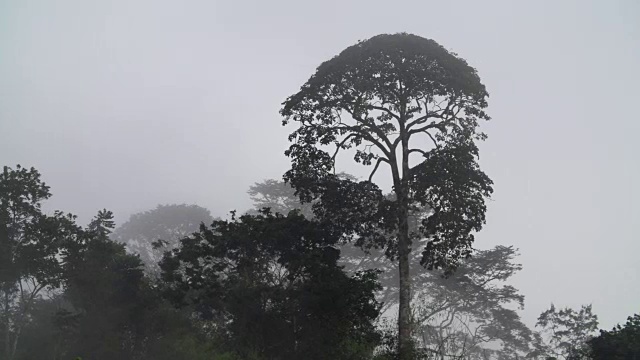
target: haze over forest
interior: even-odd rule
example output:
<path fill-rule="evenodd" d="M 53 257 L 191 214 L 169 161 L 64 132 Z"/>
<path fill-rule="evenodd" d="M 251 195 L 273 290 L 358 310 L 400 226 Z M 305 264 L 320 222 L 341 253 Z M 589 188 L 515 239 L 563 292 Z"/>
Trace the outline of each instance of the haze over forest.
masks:
<path fill-rule="evenodd" d="M 524 323 L 532 326 L 550 303 L 576 308 L 591 303 L 603 329 L 612 327 L 638 311 L 640 301 L 639 220 L 640 145 L 637 140 L 640 124 L 635 106 L 640 96 L 640 4 L 634 1 L 461 1 L 328 1 L 313 3 L 294 1 L 184 1 L 7 1 L 0 1 L 0 164 L 13 167 L 17 164 L 38 169 L 53 193 L 44 210 L 59 209 L 77 214 L 83 226 L 103 207 L 114 212 L 117 227 L 131 215 L 163 204 L 195 204 L 209 209 L 214 217 L 228 218 L 229 210 L 242 212 L 253 207 L 246 190 L 257 181 L 281 179 L 291 162 L 283 153 L 289 147 L 287 137 L 297 125 L 283 126 L 279 111 L 284 100 L 299 89 L 320 64 L 356 42 L 383 33 L 406 32 L 434 40 L 469 62 L 478 72 L 490 95 L 488 112 L 492 119 L 479 127 L 489 136 L 480 146 L 480 166 L 494 180 L 494 192 L 488 204 L 486 226 L 476 235 L 475 248 L 487 250 L 497 245 L 518 247 L 523 268 L 510 282 L 525 295 Z M 336 168 L 364 179 L 371 171 L 345 157 Z M 388 173 L 378 173 L 375 179 L 389 192 L 392 183 Z"/>

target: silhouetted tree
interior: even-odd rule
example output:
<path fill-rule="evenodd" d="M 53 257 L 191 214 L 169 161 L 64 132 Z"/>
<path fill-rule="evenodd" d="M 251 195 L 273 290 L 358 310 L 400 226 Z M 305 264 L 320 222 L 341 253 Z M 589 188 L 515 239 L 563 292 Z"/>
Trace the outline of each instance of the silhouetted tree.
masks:
<path fill-rule="evenodd" d="M 56 212 L 50 216 L 42 213 L 41 202 L 51 196 L 49 188 L 40 178 L 40 174 L 35 168 L 27 169 L 18 165 L 15 170 L 5 166 L 0 177 L 0 302 L 0 319 L 4 358 L 9 360 L 14 358 L 22 330 L 28 322 L 34 305 L 45 290 L 53 291 L 61 285 L 65 258 L 64 247 L 70 239 L 76 236 L 78 228 L 72 215 Z"/>
<path fill-rule="evenodd" d="M 204 319 L 212 321 L 217 332 L 225 337 L 227 346 L 243 359 L 367 359 L 375 345 L 377 337 L 372 321 L 377 317 L 379 306 L 375 300 L 374 293 L 378 286 L 374 272 L 362 272 L 350 277 L 345 274 L 337 264 L 339 252 L 334 246 L 339 237 L 332 229 L 322 227 L 295 212 L 285 215 L 265 211 L 257 215 L 246 215 L 227 221 L 214 221 L 211 227 L 202 226 L 200 232 L 181 241 L 181 246 L 163 259 L 161 265 L 170 296 L 177 304 L 193 306 Z"/>
<path fill-rule="evenodd" d="M 469 255 L 473 238 L 472 232 L 480 230 L 485 220 L 485 198 L 492 192 L 490 179 L 480 171 L 476 161 L 478 150 L 474 141 L 485 139 L 485 135 L 477 130 L 480 120 L 490 119 L 485 112 L 487 93 L 475 70 L 462 59 L 446 50 L 434 41 L 408 34 L 378 35 L 348 48 L 332 59 L 323 63 L 299 91 L 284 102 L 281 113 L 285 118 L 283 123 L 296 122 L 297 129 L 288 137 L 293 143 L 286 153 L 292 160 L 292 168 L 285 175 L 303 201 L 320 200 L 315 212 L 319 219 L 333 222 L 342 227 L 345 235 L 359 243 L 386 247 L 389 256 L 398 259 L 400 296 L 398 323 L 401 359 L 409 358 L 411 348 L 411 288 L 409 260 L 413 241 L 421 237 L 430 239 L 423 252 L 422 263 L 428 268 L 455 268 L 459 260 Z M 338 179 L 332 175 L 339 150 L 355 148 L 355 162 L 374 166 L 368 181 L 358 182 Z M 392 177 L 395 199 L 389 201 L 371 180 L 382 163 L 388 166 Z M 425 217 L 418 232 L 410 232 L 408 219 L 414 204 L 428 208 L 430 214 Z M 334 145 L 336 150 L 329 154 L 326 145 Z"/>
<path fill-rule="evenodd" d="M 640 359 L 640 314 L 635 314 L 627 318 L 627 322 L 622 326 L 618 324 L 611 331 L 600 330 L 600 334 L 588 341 L 591 357 L 595 360 L 636 360 Z"/>
<path fill-rule="evenodd" d="M 124 245 L 111 241 L 108 236 L 113 228 L 112 214 L 108 211 L 101 211 L 91 222 L 84 234 L 82 241 L 71 247 L 64 284 L 66 301 L 71 305 L 67 310 L 77 318 L 76 338 L 66 355 L 97 359 L 133 359 L 135 354 L 142 352 L 140 334 L 136 326 L 145 324 L 142 318 L 151 304 L 151 300 L 145 290 L 143 274 L 143 265 L 138 257 L 125 252 Z"/>
<path fill-rule="evenodd" d="M 49 188 L 41 181 L 39 171 L 18 166 L 14 169 L 4 167 L 0 177 L 0 312 L 2 359 L 69 359 L 79 356 L 94 359 L 173 359 L 215 359 L 219 352 L 213 347 L 214 343 L 189 321 L 188 316 L 168 306 L 144 278 L 140 258 L 125 252 L 124 245 L 112 241 L 108 238 L 114 226 L 112 213 L 102 209 L 85 229 L 77 225 L 74 216 L 60 212 L 47 215 L 41 211 L 41 202 L 51 196 Z"/>
<path fill-rule="evenodd" d="M 83 358 L 102 359 L 142 360 L 215 358 L 216 353 L 203 333 L 188 320 L 188 315 L 170 308 L 144 275 L 144 267 L 138 256 L 127 253 L 123 244 L 111 240 L 109 236 L 114 226 L 112 213 L 102 209 L 75 241 L 68 245 L 64 270 L 62 302 L 54 316 L 55 324 L 64 341 L 54 338 L 56 344 L 53 353 L 64 359 L 79 355 Z"/>

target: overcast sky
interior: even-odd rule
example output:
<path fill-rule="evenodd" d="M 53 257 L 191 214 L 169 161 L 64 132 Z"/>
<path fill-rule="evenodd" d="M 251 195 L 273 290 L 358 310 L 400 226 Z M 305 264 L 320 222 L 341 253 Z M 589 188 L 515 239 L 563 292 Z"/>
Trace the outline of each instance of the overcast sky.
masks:
<path fill-rule="evenodd" d="M 491 95 L 489 111 L 494 120 L 482 126 L 490 137 L 481 149 L 481 166 L 495 180 L 495 194 L 489 207 L 487 227 L 477 237 L 476 248 L 488 248 L 498 244 L 518 246 L 524 269 L 512 283 L 526 295 L 525 320 L 530 324 L 552 302 L 561 307 L 591 303 L 606 329 L 640 311 L 640 193 L 637 186 L 640 179 L 639 111 L 640 97 L 640 3 L 636 1 L 345 1 L 176 1 L 0 0 L 0 165 L 36 166 L 55 194 L 46 206 L 76 213 L 84 223 L 101 208 L 112 209 L 121 223 L 132 213 L 152 208 L 159 203 L 194 203 L 209 208 L 216 217 L 251 206 L 245 190 L 257 180 L 280 177 L 290 164 L 283 154 L 291 128 L 282 128 L 278 110 L 283 99 L 297 91 L 319 64 L 354 43 L 380 33 L 409 32 L 435 40 L 476 66 Z M 341 166 L 353 172 L 346 158 Z"/>

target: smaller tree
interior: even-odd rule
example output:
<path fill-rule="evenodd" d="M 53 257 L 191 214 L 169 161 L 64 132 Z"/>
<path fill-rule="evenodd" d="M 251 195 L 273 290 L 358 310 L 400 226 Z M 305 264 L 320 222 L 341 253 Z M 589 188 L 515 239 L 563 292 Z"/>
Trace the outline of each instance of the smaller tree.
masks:
<path fill-rule="evenodd" d="M 76 238 L 66 244 L 64 252 L 63 275 L 61 281 L 64 291 L 57 291 L 54 296 L 42 297 L 35 302 L 14 357 L 19 360 L 49 358 L 57 360 L 76 358 L 79 354 L 82 358 L 135 360 L 216 359 L 218 353 L 214 343 L 207 338 L 201 329 L 191 322 L 188 315 L 174 309 L 163 300 L 143 275 L 143 265 L 137 255 L 127 254 L 122 244 L 111 241 L 109 237 L 113 224 L 111 211 L 102 210 L 92 221 L 87 228 L 80 230 Z"/>
<path fill-rule="evenodd" d="M 14 358 L 22 330 L 28 322 L 32 308 L 44 291 L 57 289 L 61 283 L 63 272 L 64 248 L 71 238 L 78 236 L 79 228 L 75 223 L 75 217 L 58 211 L 51 215 L 42 214 L 41 203 L 50 197 L 49 187 L 41 180 L 39 172 L 33 168 L 29 169 L 18 166 L 14 169 L 5 166 L 0 176 L 0 314 L 2 341 L 4 348 L 4 359 L 10 360 Z"/>
<path fill-rule="evenodd" d="M 65 356 L 80 356 L 95 359 L 132 359 L 136 353 L 142 352 L 141 326 L 145 325 L 143 318 L 149 307 L 153 306 L 149 293 L 145 291 L 142 263 L 138 257 L 126 253 L 123 245 L 110 240 L 109 235 L 114 227 L 113 216 L 110 211 L 101 210 L 84 231 L 81 240 L 69 246 L 69 252 L 65 270 L 64 297 L 68 305 L 63 309 L 67 316 L 76 318 L 75 340 L 66 350 Z"/>
<path fill-rule="evenodd" d="M 365 359 L 375 344 L 377 337 L 372 321 L 377 317 L 379 308 L 373 292 L 378 288 L 375 272 L 362 272 L 350 277 L 336 264 L 340 253 L 334 246 L 339 236 L 333 229 L 325 228 L 294 211 L 285 216 L 264 210 L 258 215 L 233 216 L 231 221 L 214 221 L 211 227 L 202 226 L 200 232 L 181 241 L 181 246 L 165 256 L 161 264 L 169 295 L 177 304 L 191 306 L 205 319 L 211 322 L 216 332 L 225 338 L 228 348 L 244 359 Z"/>
<path fill-rule="evenodd" d="M 600 335 L 595 337 L 588 341 L 591 352 L 591 357 L 595 360 L 635 360 L 640 359 L 640 314 L 635 314 L 632 316 L 628 317 L 626 324 L 622 326 L 618 324 L 610 331 L 600 330 Z"/>
<path fill-rule="evenodd" d="M 593 314 L 591 305 L 584 305 L 577 311 L 568 307 L 559 310 L 552 304 L 550 308 L 542 313 L 541 313 L 535 326 L 541 328 L 541 335 L 535 353 L 539 356 L 555 357 L 559 359 L 574 360 L 589 359 L 588 342 L 598 328 L 598 324 L 597 315 Z"/>

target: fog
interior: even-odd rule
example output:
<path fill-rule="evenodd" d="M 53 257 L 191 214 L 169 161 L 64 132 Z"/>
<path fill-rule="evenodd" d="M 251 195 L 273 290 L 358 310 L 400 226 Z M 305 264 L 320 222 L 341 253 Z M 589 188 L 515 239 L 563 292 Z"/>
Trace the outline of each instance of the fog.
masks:
<path fill-rule="evenodd" d="M 280 178 L 290 165 L 284 154 L 292 127 L 282 127 L 279 112 L 282 102 L 306 81 L 318 65 L 358 41 L 382 33 L 407 32 L 435 40 L 475 66 L 490 94 L 488 111 L 493 119 L 480 127 L 490 136 L 481 146 L 480 165 L 495 182 L 495 192 L 488 207 L 486 227 L 477 236 L 475 248 L 486 249 L 499 244 L 519 247 L 524 268 L 512 282 L 527 298 L 523 318 L 529 326 L 551 302 L 564 307 L 592 303 L 602 328 L 610 328 L 638 310 L 640 301 L 639 221 L 640 146 L 636 136 L 640 131 L 636 106 L 640 93 L 640 5 L 634 1 L 455 1 L 326 1 L 313 3 L 298 1 L 30 1 L 0 1 L 0 164 L 36 167 L 53 191 L 46 210 L 60 209 L 77 214 L 84 225 L 102 207 L 114 211 L 118 225 L 134 213 L 168 203 L 198 204 L 210 210 L 213 216 L 224 217 L 232 210 L 246 210 L 252 206 L 246 191 L 254 182 Z M 366 173 L 344 157 L 340 169 L 363 177 Z M 390 180 L 380 176 L 380 182 L 389 187 Z"/>

